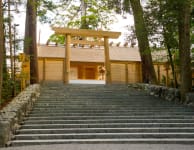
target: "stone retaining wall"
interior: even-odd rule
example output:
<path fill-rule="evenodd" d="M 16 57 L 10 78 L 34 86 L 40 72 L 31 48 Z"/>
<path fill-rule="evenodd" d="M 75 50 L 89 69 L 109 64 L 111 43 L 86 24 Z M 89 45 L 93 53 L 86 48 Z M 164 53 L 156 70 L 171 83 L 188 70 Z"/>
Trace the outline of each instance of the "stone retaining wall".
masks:
<path fill-rule="evenodd" d="M 182 103 L 181 102 L 180 97 L 180 93 L 179 89 L 166 87 L 164 86 L 154 85 L 150 84 L 136 83 L 138 84 L 134 84 L 128 85 L 135 88 L 137 88 L 142 89 L 146 91 L 151 95 L 158 97 L 160 97 L 166 100 L 170 101 L 174 101 Z M 186 99 L 185 103 L 186 105 L 190 105 L 194 106 L 194 92 L 190 93 L 187 93 L 186 95 Z"/>
<path fill-rule="evenodd" d="M 20 125 L 24 119 L 25 115 L 26 117 L 32 108 L 33 106 L 33 105 L 40 93 L 40 88 L 39 84 L 33 84 L 35 85 L 31 85 L 28 87 L 17 96 L 4 108 L 0 111 L 0 147 L 3 147 L 7 145 L 12 138 L 14 138 L 14 137 L 16 130 L 20 128 Z"/>

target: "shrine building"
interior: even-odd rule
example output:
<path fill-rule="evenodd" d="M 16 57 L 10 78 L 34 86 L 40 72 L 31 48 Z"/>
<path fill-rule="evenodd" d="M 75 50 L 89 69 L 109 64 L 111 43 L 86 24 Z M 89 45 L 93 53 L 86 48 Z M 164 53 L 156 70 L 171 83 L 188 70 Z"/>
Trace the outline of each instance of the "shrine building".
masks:
<path fill-rule="evenodd" d="M 104 80 L 106 84 L 124 84 L 142 82 L 141 61 L 139 52 L 137 47 L 130 47 L 126 44 L 122 46 L 118 44 L 114 45 L 109 39 L 116 39 L 120 36 L 121 32 L 99 31 L 90 30 L 82 29 L 76 29 L 62 28 L 54 27 L 55 34 L 64 35 L 66 38 L 64 45 L 60 45 L 48 43 L 44 45 L 38 45 L 38 55 L 39 77 L 40 82 L 43 81 L 62 81 L 67 84 L 72 80 Z M 168 84 L 170 76 L 170 72 L 168 64 L 167 65 L 166 53 L 162 52 L 163 53 L 154 54 L 153 60 L 156 73 L 159 80 L 162 80 L 163 77 L 166 77 L 165 84 Z M 158 62 L 158 58 L 162 56 L 166 57 Z"/>

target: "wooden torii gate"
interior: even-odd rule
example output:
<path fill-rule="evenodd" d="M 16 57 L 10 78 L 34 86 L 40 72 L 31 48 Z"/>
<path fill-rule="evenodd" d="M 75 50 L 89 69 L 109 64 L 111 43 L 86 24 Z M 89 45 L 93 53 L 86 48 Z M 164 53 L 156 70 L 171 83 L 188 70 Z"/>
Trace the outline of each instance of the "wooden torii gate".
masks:
<path fill-rule="evenodd" d="M 109 38 L 113 39 L 117 39 L 121 34 L 120 32 L 99 31 L 94 30 L 82 29 L 75 29 L 56 27 L 52 27 L 52 29 L 55 33 L 56 34 L 61 35 L 65 35 L 66 37 L 66 41 L 65 45 L 66 51 L 65 50 L 64 70 L 63 76 L 64 74 L 64 83 L 67 84 L 69 83 L 70 73 L 70 48 L 71 50 L 70 44 L 76 44 L 97 45 L 104 46 L 105 61 L 106 75 L 106 84 L 110 84 L 112 83 L 111 74 L 111 66 L 109 52 Z M 95 41 L 79 40 L 75 40 L 70 37 L 75 37 L 73 36 L 87 37 L 102 38 L 105 40 L 103 41 Z"/>

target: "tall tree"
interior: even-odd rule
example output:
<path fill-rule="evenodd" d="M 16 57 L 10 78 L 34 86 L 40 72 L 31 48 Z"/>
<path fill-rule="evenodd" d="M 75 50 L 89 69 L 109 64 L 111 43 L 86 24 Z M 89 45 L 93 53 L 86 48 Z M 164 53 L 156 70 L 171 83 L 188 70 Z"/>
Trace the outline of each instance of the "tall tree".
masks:
<path fill-rule="evenodd" d="M 86 14 L 87 2 L 85 0 L 81 0 L 81 7 L 80 5 L 81 9 L 81 17 L 82 15 L 81 22 L 81 27 L 79 28 L 84 29 L 88 29 L 87 18 L 86 20 L 87 12 Z M 85 17 L 84 18 L 84 16 L 85 16 Z"/>
<path fill-rule="evenodd" d="M 12 26 L 11 11 L 11 1 L 9 0 L 7 1 L 8 9 L 8 27 L 9 41 L 9 46 L 10 58 L 10 62 L 11 66 L 10 67 L 11 73 L 11 77 L 12 81 L 14 77 L 14 73 L 13 60 L 13 49 L 12 48 L 13 46 L 12 39 L 13 41 L 12 36 Z"/>
<path fill-rule="evenodd" d="M 178 88 L 177 75 L 176 76 L 175 65 L 175 61 L 174 57 L 177 52 L 178 54 L 178 25 L 177 14 L 177 10 L 174 4 L 173 0 L 149 0 L 149 1 L 146 6 L 145 12 L 146 26 L 148 27 L 149 37 L 151 42 L 158 47 L 154 47 L 154 50 L 158 50 L 157 48 L 163 49 L 161 50 L 167 49 L 168 57 L 169 55 L 168 60 L 170 64 L 172 70 L 173 84 L 174 87 Z"/>
<path fill-rule="evenodd" d="M 130 3 L 128 2 L 130 2 L 133 13 L 135 26 L 135 30 L 138 42 L 139 49 L 142 63 L 142 76 L 143 82 L 146 82 L 157 83 L 157 81 L 155 71 L 153 65 L 151 53 L 150 46 L 149 48 L 148 34 L 145 23 L 143 10 L 141 5 L 140 0 L 125 0 L 125 5 Z M 130 6 L 126 6 L 124 7 L 128 7 Z"/>
<path fill-rule="evenodd" d="M 135 32 L 137 37 L 140 55 L 141 56 L 142 68 L 142 76 L 143 82 L 146 82 L 157 83 L 157 80 L 155 72 L 152 61 L 151 51 L 149 45 L 147 28 L 146 27 L 144 17 L 144 13 L 141 5 L 140 0 L 123 0 L 123 4 L 121 4 L 119 0 L 108 0 L 108 3 L 111 8 L 117 10 L 115 11 L 119 13 L 123 12 L 120 10 L 123 10 L 129 13 L 131 12 L 131 7 L 133 12 L 135 27 Z"/>
<path fill-rule="evenodd" d="M 191 7 L 191 0 L 186 0 L 182 1 L 178 1 L 179 11 L 178 25 L 179 31 L 179 43 L 180 69 L 181 86 L 180 88 L 181 94 L 181 98 L 182 102 L 184 102 L 186 98 L 185 94 L 190 91 L 191 91 L 192 84 L 191 79 L 192 74 L 191 73 L 191 56 L 190 58 L 191 53 L 190 49 L 191 45 L 190 38 L 190 31 Z"/>
<path fill-rule="evenodd" d="M 3 63 L 4 57 L 3 59 L 4 53 L 4 34 L 3 30 L 4 32 L 3 27 L 3 17 L 2 4 L 2 0 L 0 0 L 0 103 L 1 105 L 2 93 L 2 83 L 3 79 L 2 81 L 3 77 Z"/>
<path fill-rule="evenodd" d="M 96 29 L 94 30 L 103 29 L 108 29 L 108 25 L 112 24 L 112 23 L 115 19 L 112 9 L 109 9 L 107 0 L 97 0 L 99 1 L 93 0 L 79 0 L 79 3 L 77 0 L 77 3 L 69 3 L 70 1 L 66 0 L 69 2 L 65 2 L 69 4 L 70 5 L 63 4 L 62 8 L 59 7 L 59 11 L 61 11 L 61 9 L 63 9 L 63 12 L 62 13 L 54 14 L 55 17 L 54 17 L 52 22 L 54 26 L 68 27 L 73 28 Z"/>
<path fill-rule="evenodd" d="M 37 48 L 36 44 L 37 44 L 36 30 L 37 20 L 36 22 L 37 16 L 37 1 L 35 0 L 27 0 L 26 15 L 25 35 L 24 46 L 24 50 L 25 54 L 29 55 L 30 57 L 30 82 L 31 84 L 36 83 L 39 81 L 38 76 L 38 71 Z"/>
<path fill-rule="evenodd" d="M 37 36 L 36 32 L 37 28 L 37 16 L 39 16 L 39 20 L 42 22 L 48 22 L 51 20 L 46 15 L 46 14 L 49 10 L 50 12 L 56 8 L 56 6 L 52 0 L 27 0 L 26 13 L 25 35 L 24 40 L 24 53 L 30 56 L 30 82 L 31 84 L 40 82 L 39 81 L 38 72 L 38 67 L 37 48 Z M 64 3 L 66 2 L 65 0 L 63 1 L 60 3 Z M 57 3 L 58 3 L 58 1 L 54 1 Z"/>

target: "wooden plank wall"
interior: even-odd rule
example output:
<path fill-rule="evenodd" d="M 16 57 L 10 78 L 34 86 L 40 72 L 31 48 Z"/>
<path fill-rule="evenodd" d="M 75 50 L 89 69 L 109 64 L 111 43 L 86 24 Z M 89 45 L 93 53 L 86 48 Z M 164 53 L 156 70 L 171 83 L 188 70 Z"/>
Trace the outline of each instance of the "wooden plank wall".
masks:
<path fill-rule="evenodd" d="M 111 69 L 112 75 L 111 73 L 112 79 L 112 83 L 125 83 L 126 82 L 125 78 L 126 80 L 125 65 L 126 64 L 123 64 L 111 63 Z"/>
<path fill-rule="evenodd" d="M 112 82 L 113 84 L 116 83 L 126 84 L 129 83 L 135 83 L 140 82 L 142 81 L 141 76 L 141 64 L 138 62 L 123 62 L 117 63 L 119 62 L 113 62 L 115 63 L 111 63 L 112 78 Z"/>
<path fill-rule="evenodd" d="M 45 71 L 45 80 L 57 80 L 62 81 L 63 79 L 63 68 L 62 70 L 63 66 L 63 61 L 59 60 L 48 60 L 47 62 L 46 60 L 45 66 L 46 64 Z"/>
<path fill-rule="evenodd" d="M 62 81 L 63 79 L 63 60 L 57 59 L 49 59 L 43 58 L 45 59 L 39 59 L 38 63 L 39 69 L 39 75 L 40 81 L 44 80 L 57 81 Z"/>
<path fill-rule="evenodd" d="M 42 81 L 43 79 L 43 59 L 39 59 L 38 62 L 38 69 L 39 77 L 39 81 Z"/>
<path fill-rule="evenodd" d="M 70 70 L 70 80 L 74 80 L 78 79 L 78 67 L 71 67 Z"/>
<path fill-rule="evenodd" d="M 155 62 L 154 67 L 156 74 L 159 84 L 160 84 L 168 86 L 172 86 L 171 83 L 173 79 L 171 68 L 170 66 L 166 67 L 166 63 L 156 63 Z M 179 80 L 179 77 L 177 73 L 177 80 Z"/>
<path fill-rule="evenodd" d="M 141 82 L 141 64 L 138 62 L 130 62 L 132 63 L 126 62 L 111 62 L 112 79 L 112 83 L 121 84 L 132 83 Z M 45 80 L 58 80 L 63 81 L 63 59 L 59 59 L 55 58 L 56 59 L 46 58 L 41 58 L 43 59 L 39 59 L 39 73 L 40 81 Z M 89 64 L 85 63 L 73 63 L 72 61 L 71 65 L 70 74 L 70 78 L 71 80 L 80 79 L 85 79 L 84 75 L 87 68 L 94 68 L 95 72 L 95 79 L 102 79 L 99 77 L 101 77 L 100 73 L 98 71 L 98 67 L 104 64 L 92 63 Z"/>
<path fill-rule="evenodd" d="M 141 67 L 140 63 L 135 62 L 133 63 L 129 63 L 128 66 L 128 83 L 136 83 L 141 82 Z"/>

